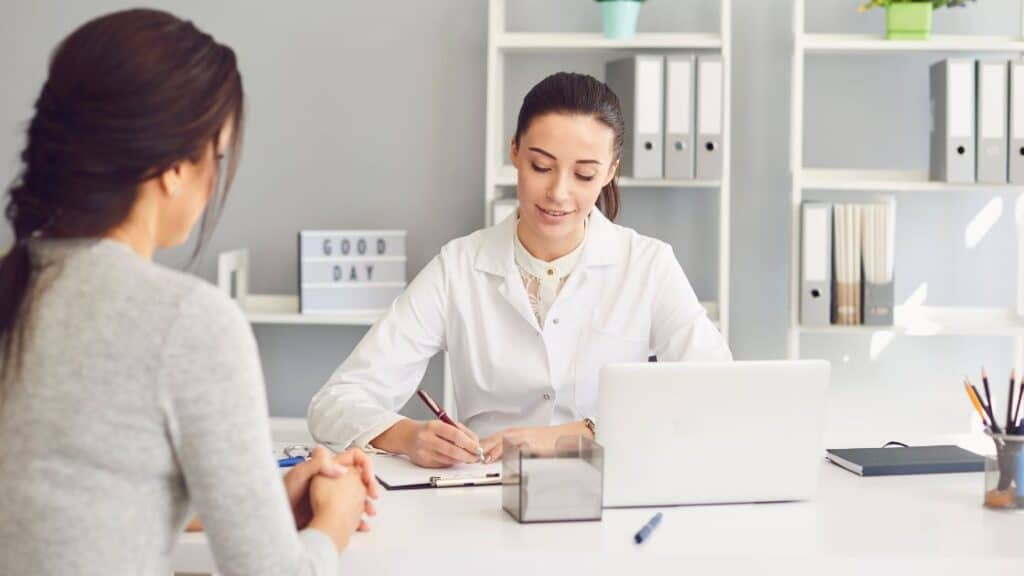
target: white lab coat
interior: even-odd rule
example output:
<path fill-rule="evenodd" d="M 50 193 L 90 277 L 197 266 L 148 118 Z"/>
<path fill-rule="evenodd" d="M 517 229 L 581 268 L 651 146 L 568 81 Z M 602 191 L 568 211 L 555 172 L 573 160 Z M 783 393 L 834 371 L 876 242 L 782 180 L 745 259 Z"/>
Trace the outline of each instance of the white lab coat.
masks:
<path fill-rule="evenodd" d="M 652 352 L 662 361 L 730 361 L 730 350 L 698 301 L 670 246 L 612 223 L 595 208 L 592 213 L 581 257 L 547 314 L 544 326 L 539 326 L 512 254 L 517 220 L 515 214 L 497 225 L 449 242 L 420 273 L 313 398 L 308 413 L 309 430 L 318 441 L 340 449 L 352 444 L 365 448 L 370 441 L 402 418 L 396 412 L 416 392 L 431 356 L 447 350 L 459 419 L 482 438 L 510 427 L 555 425 L 595 416 L 599 367 L 610 362 L 645 361 Z"/>

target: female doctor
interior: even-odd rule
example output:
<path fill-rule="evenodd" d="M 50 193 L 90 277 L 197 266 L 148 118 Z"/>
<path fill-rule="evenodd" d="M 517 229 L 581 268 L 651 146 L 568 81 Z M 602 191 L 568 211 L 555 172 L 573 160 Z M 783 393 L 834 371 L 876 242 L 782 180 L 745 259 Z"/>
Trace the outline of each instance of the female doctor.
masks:
<path fill-rule="evenodd" d="M 617 96 L 605 84 L 587 75 L 557 72 L 534 86 L 523 101 L 509 155 L 518 172 L 519 215 L 446 244 L 313 398 L 309 410 L 309 427 L 316 440 L 341 448 L 353 445 L 404 454 L 420 466 L 441 467 L 478 460 L 478 446 L 490 462 L 500 457 L 503 438 L 549 447 L 564 434 L 594 434 L 599 368 L 610 362 L 645 362 L 652 351 L 662 361 L 730 361 L 730 350 L 698 301 L 670 246 L 613 223 L 618 211 L 619 193 L 616 180 L 625 127 Z M 447 350 L 460 423 L 454 427 L 438 421 L 416 422 L 396 413 L 415 393 L 432 355 Z"/>

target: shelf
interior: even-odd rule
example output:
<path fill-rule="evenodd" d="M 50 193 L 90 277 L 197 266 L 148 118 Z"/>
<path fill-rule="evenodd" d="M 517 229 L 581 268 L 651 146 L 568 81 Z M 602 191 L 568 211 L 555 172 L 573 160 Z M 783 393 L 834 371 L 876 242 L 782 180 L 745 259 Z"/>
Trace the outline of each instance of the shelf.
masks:
<path fill-rule="evenodd" d="M 300 325 L 332 325 L 355 326 L 372 326 L 383 314 L 385 310 L 369 311 L 357 311 L 349 313 L 327 314 L 300 314 L 298 297 L 293 295 L 254 295 L 250 294 L 246 298 L 243 310 L 249 321 L 253 324 Z"/>
<path fill-rule="evenodd" d="M 801 175 L 800 182 L 802 189 L 819 190 L 879 191 L 898 192 L 928 192 L 957 191 L 972 192 L 977 191 L 1024 192 L 1024 185 L 1018 184 L 954 183 L 929 180 L 928 172 L 918 171 L 861 170 L 804 169 Z"/>
<path fill-rule="evenodd" d="M 384 314 L 385 310 L 373 311 L 363 311 L 341 314 L 299 314 L 298 297 L 293 295 L 251 295 L 247 297 L 243 310 L 248 320 L 253 324 L 306 325 L 371 326 Z M 711 320 L 718 326 L 718 307 L 716 302 L 701 302 Z"/>
<path fill-rule="evenodd" d="M 1011 53 L 1024 52 L 1024 39 L 1017 37 L 1008 37 L 969 35 L 934 35 L 928 40 L 886 40 L 883 35 L 853 34 L 807 34 L 797 37 L 797 46 L 802 46 L 806 53 L 846 53 L 851 54 L 864 53 L 915 52 L 1006 52 Z"/>
<path fill-rule="evenodd" d="M 583 50 L 606 49 L 611 50 L 634 49 L 654 50 L 663 49 L 721 49 L 722 45 L 721 37 L 716 34 L 682 34 L 660 33 L 638 34 L 631 40 L 609 39 L 598 33 L 505 33 L 497 35 L 495 45 L 499 50 L 512 51 L 571 50 Z"/>
<path fill-rule="evenodd" d="M 895 326 L 841 326 L 835 325 L 824 327 L 796 326 L 797 330 L 802 333 L 831 334 L 870 334 L 880 332 L 888 332 L 910 336 L 969 336 L 973 335 L 1002 336 L 1024 336 L 1024 319 L 1018 316 L 1014 310 L 998 308 L 936 307 L 903 307 L 897 306 L 895 310 Z"/>

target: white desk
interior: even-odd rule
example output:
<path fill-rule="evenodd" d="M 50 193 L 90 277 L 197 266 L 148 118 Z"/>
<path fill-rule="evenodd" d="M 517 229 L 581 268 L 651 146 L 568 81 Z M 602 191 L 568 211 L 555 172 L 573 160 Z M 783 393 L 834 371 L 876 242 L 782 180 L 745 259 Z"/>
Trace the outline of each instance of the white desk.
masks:
<path fill-rule="evenodd" d="M 817 498 L 812 502 L 797 503 L 605 510 L 602 522 L 519 525 L 500 508 L 500 487 L 384 492 L 370 534 L 357 534 L 342 558 L 342 575 L 433 574 L 523 575 L 608 573 L 615 574 L 684 573 L 682 569 L 707 568 L 719 574 L 726 568 L 753 574 L 784 572 L 788 574 L 981 574 L 990 569 L 1009 569 L 1018 575 L 1024 567 L 1024 514 L 993 511 L 982 508 L 982 473 L 944 475 L 861 478 L 823 461 Z M 175 553 L 174 568 L 179 571 L 210 572 L 214 567 L 202 534 L 184 534 Z M 663 522 L 646 543 L 637 547 L 631 537 L 657 509 L 664 512 Z"/>

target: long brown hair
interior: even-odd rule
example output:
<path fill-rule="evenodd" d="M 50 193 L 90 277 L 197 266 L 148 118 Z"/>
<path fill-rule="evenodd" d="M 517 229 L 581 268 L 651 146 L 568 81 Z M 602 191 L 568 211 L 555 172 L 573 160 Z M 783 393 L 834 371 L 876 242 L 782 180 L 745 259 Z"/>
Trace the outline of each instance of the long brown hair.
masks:
<path fill-rule="evenodd" d="M 25 317 L 31 305 L 30 289 L 35 271 L 28 245 L 33 237 L 64 238 L 99 238 L 125 220 L 136 200 L 140 184 L 184 161 L 199 162 L 211 143 L 216 146 L 221 128 L 231 119 L 233 131 L 227 173 L 218 175 L 219 198 L 212 198 L 203 217 L 197 255 L 216 221 L 236 170 L 243 114 L 243 88 L 234 52 L 188 22 L 162 11 L 139 9 L 113 13 L 85 23 L 60 43 L 51 59 L 48 76 L 35 103 L 35 112 L 28 126 L 22 171 L 9 190 L 5 214 L 13 229 L 16 243 L 0 262 L 0 347 L 4 375 L 19 358 Z"/>
<path fill-rule="evenodd" d="M 577 73 L 560 72 L 547 77 L 533 87 L 525 97 L 519 112 L 514 141 L 518 148 L 521 138 L 535 118 L 551 113 L 582 115 L 593 117 L 613 130 L 613 162 L 620 159 L 624 138 L 624 121 L 618 97 L 607 85 L 591 76 Z M 602 190 L 596 205 L 608 219 L 614 221 L 619 211 L 620 202 L 617 171 L 615 176 Z"/>

